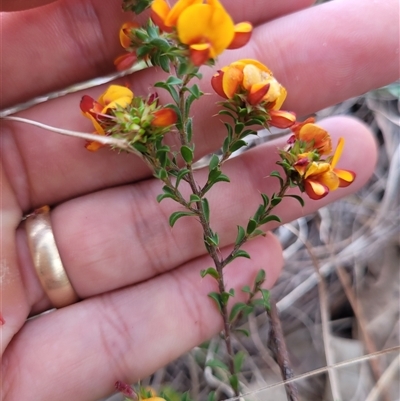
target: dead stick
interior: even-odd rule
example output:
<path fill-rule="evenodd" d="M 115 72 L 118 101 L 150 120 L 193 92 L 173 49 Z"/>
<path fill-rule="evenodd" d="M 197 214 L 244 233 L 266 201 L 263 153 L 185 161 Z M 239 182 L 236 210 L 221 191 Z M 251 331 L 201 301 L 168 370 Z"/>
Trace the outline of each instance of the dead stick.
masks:
<path fill-rule="evenodd" d="M 285 381 L 294 377 L 294 374 L 290 362 L 285 340 L 283 335 L 281 323 L 278 313 L 275 301 L 271 299 L 270 302 L 270 308 L 267 312 L 270 320 L 269 347 L 273 354 L 273 356 L 281 370 L 282 376 Z M 293 382 L 285 384 L 285 388 L 289 401 L 298 401 L 299 399 L 297 385 Z"/>

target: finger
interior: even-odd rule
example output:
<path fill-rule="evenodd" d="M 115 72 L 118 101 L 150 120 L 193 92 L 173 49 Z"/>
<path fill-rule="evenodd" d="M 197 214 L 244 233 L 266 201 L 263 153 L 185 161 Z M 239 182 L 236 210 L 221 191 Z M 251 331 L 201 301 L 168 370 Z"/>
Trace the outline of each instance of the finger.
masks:
<path fill-rule="evenodd" d="M 50 3 L 55 1 L 57 0 L 2 0 L 0 3 L 0 12 L 20 11 L 23 10 L 39 7 Z"/>
<path fill-rule="evenodd" d="M 205 256 L 177 270 L 135 286 L 104 295 L 61 309 L 28 322 L 7 349 L 2 360 L 4 401 L 22 399 L 65 401 L 70 400 L 83 401 L 97 399 L 112 392 L 114 384 L 117 380 L 132 382 L 142 379 L 188 350 L 209 338 L 221 329 L 221 317 L 214 303 L 206 296 L 209 292 L 217 290 L 215 281 L 209 278 L 201 279 L 198 271 L 210 262 Z M 269 289 L 278 276 L 282 263 L 282 253 L 278 242 L 273 236 L 269 235 L 246 245 L 246 249 L 254 256 L 252 260 L 238 259 L 227 268 L 226 277 L 229 287 L 236 289 L 235 301 L 246 300 L 240 290 L 246 284 L 252 283 L 261 265 L 267 267 L 267 280 L 266 285 Z M 20 369 L 36 374 L 20 375 Z"/>
<path fill-rule="evenodd" d="M 26 284 L 20 272 L 16 249 L 15 238 L 16 229 L 21 219 L 22 213 L 3 169 L 0 168 L 1 193 L 0 200 L 1 209 L 0 230 L 0 318 L 0 356 L 13 336 L 20 328 L 24 322 L 31 308 L 31 304 L 33 300 L 28 300 L 25 285 Z"/>
<path fill-rule="evenodd" d="M 73 286 L 81 298 L 85 298 L 149 279 L 199 257 L 205 252 L 200 225 L 195 219 L 186 218 L 177 222 L 172 230 L 168 224 L 168 216 L 179 208 L 174 202 L 167 200 L 158 204 L 155 199 L 161 190 L 161 183 L 152 179 L 134 185 L 115 188 L 75 199 L 55 208 L 52 213 L 53 229 L 61 256 Z M 245 226 L 261 202 L 260 192 L 270 194 L 279 190 L 277 180 L 267 175 L 276 168 L 277 148 L 286 144 L 282 142 L 258 147 L 224 165 L 224 171 L 231 179 L 231 184 L 221 183 L 206 195 L 210 203 L 212 230 L 220 235 L 221 247 L 234 243 L 238 225 Z M 357 175 L 356 182 L 349 187 L 339 189 L 320 201 L 313 201 L 304 196 L 307 205 L 303 208 L 294 200 L 285 200 L 275 213 L 285 222 L 313 212 L 330 202 L 362 187 L 373 171 L 376 158 L 375 145 L 369 130 L 356 120 L 342 117 L 329 119 L 323 122 L 323 126 L 331 130 L 335 144 L 339 136 L 346 136 L 346 144 L 340 164 L 342 168 L 353 170 Z M 20 259 L 24 269 L 33 270 L 27 246 L 20 248 Z M 205 183 L 208 171 L 198 171 L 196 178 L 199 183 Z M 36 313 L 51 305 L 35 304 L 31 307 Z M 34 292 L 40 301 L 45 297 L 37 285 Z"/>
<path fill-rule="evenodd" d="M 288 89 L 289 95 L 287 108 L 302 113 L 313 111 L 393 81 L 398 75 L 398 67 L 394 55 L 398 46 L 395 36 L 380 28 L 381 22 L 394 30 L 398 29 L 394 19 L 395 1 L 387 1 L 383 7 L 373 2 L 366 3 L 359 1 L 348 2 L 339 0 L 284 17 L 260 27 L 256 32 L 252 44 L 239 53 L 233 52 L 231 57 L 258 57 L 272 68 Z M 149 170 L 138 161 L 103 150 L 94 155 L 86 153 L 81 141 L 57 136 L 29 126 L 3 123 L 5 142 L 13 151 L 4 152 L 6 168 L 22 206 L 27 211 L 32 205 L 39 206 L 45 203 L 53 203 L 88 192 L 149 177 Z M 26 117 L 66 128 L 91 131 L 89 122 L 82 122 L 83 118 L 77 110 L 81 94 L 75 94 L 41 105 L 21 114 Z M 217 97 L 209 95 L 203 98 L 195 108 L 196 153 L 198 157 L 219 148 L 224 134 L 224 126 L 215 118 Z M 135 93 L 143 95 L 160 76 L 153 70 L 135 73 L 132 84 Z M 212 71 L 206 68 L 203 91 L 211 93 L 209 78 Z M 88 92 L 96 98 L 104 88 L 96 88 Z M 332 25 L 319 23 L 322 21 L 336 21 Z M 28 183 L 31 184 L 31 191 L 27 193 Z M 350 23 L 348 13 L 355 19 Z M 227 60 L 224 55 L 221 64 Z"/>
<path fill-rule="evenodd" d="M 118 31 L 123 22 L 132 19 L 132 13 L 121 13 L 121 0 L 104 1 L 100 0 L 61 0 L 44 8 L 29 10 L 21 14 L 2 14 L 3 46 L 2 50 L 3 62 L 1 76 L 6 77 L 2 83 L 4 96 L 0 101 L 0 109 L 35 96 L 64 88 L 72 84 L 114 71 L 113 59 L 123 52 L 118 40 Z M 311 4 L 313 0 L 284 0 L 272 3 L 266 8 L 264 1 L 259 0 L 244 4 L 240 1 L 229 1 L 226 5 L 235 20 L 247 19 L 257 24 L 280 15 L 294 11 Z M 18 35 L 14 34 L 16 25 L 18 29 Z"/>

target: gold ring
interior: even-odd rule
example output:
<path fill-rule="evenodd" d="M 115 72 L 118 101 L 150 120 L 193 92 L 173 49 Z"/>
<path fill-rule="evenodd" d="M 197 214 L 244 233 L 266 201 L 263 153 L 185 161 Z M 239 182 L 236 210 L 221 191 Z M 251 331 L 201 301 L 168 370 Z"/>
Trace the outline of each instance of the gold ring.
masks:
<path fill-rule="evenodd" d="M 78 298 L 69 280 L 61 260 L 52 230 L 50 215 L 50 208 L 47 206 L 43 206 L 32 213 L 25 218 L 25 227 L 30 251 L 36 271 L 45 292 L 55 308 L 60 308 L 77 302 Z"/>

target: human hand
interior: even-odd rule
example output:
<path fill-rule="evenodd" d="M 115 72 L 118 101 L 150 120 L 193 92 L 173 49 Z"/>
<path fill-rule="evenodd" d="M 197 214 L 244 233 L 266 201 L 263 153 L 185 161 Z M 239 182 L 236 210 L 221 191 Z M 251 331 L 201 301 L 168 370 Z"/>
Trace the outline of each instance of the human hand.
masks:
<path fill-rule="evenodd" d="M 166 218 L 174 208 L 167 202 L 157 205 L 154 199 L 161 189 L 143 163 L 130 155 L 120 155 L 103 149 L 95 154 L 88 153 L 79 140 L 62 137 L 28 126 L 2 121 L 2 218 L 1 257 L 2 315 L 6 322 L 1 328 L 3 400 L 31 399 L 44 400 L 83 400 L 96 399 L 111 392 L 116 380 L 133 382 L 146 376 L 220 330 L 220 317 L 207 296 L 214 284 L 199 277 L 199 271 L 208 264 L 196 223 L 187 221 L 185 228 L 179 223 L 171 232 Z M 396 2 L 337 1 L 289 15 L 310 4 L 310 0 L 273 2 L 265 11 L 265 1 L 256 1 L 250 6 L 238 0 L 225 4 L 235 20 L 251 20 L 256 26 L 251 43 L 245 48 L 220 57 L 219 65 L 224 65 L 236 58 L 256 58 L 270 67 L 289 92 L 285 107 L 301 116 L 398 79 Z M 14 14 L 3 14 L 2 108 L 41 94 L 111 71 L 113 58 L 121 52 L 116 33 L 126 16 L 120 10 L 120 1 L 73 0 L 56 2 L 45 7 Z M 246 153 L 225 165 L 232 182 L 218 194 L 210 193 L 210 202 L 214 204 L 214 224 L 226 247 L 234 241 L 235 226 L 242 221 L 228 221 L 226 216 L 235 215 L 244 222 L 258 203 L 258 191 L 273 192 L 274 180 L 264 178 L 274 167 L 277 143 L 269 143 Z M 52 205 L 52 225 L 63 263 L 75 290 L 83 301 L 26 322 L 26 317 L 51 308 L 36 276 L 28 250 L 25 231 L 19 224 L 23 215 L 44 204 Z M 333 118 L 320 123 L 335 137 L 345 136 L 346 145 L 342 160 L 343 166 L 356 172 L 358 178 L 351 187 L 334 192 L 319 202 L 307 200 L 304 210 L 293 202 L 284 203 L 277 214 L 286 222 L 314 210 L 361 187 L 372 173 L 376 157 L 374 144 L 367 128 L 357 121 L 346 118 Z M 271 234 L 247 244 L 252 260 L 237 260 L 227 271 L 229 283 L 237 289 L 248 283 L 261 266 L 267 266 L 267 287 L 273 286 L 283 262 L 279 244 Z M 75 93 L 34 107 L 18 115 L 59 127 L 91 132 L 90 124 L 81 117 L 78 108 L 81 93 Z M 200 102 L 195 115 L 198 155 L 218 149 L 224 127 L 209 117 L 215 114 L 214 102 L 208 96 Z M 148 69 L 134 74 L 130 79 L 134 92 L 145 94 L 161 73 Z M 94 88 L 84 93 L 96 97 L 105 88 Z M 205 69 L 205 84 L 213 71 Z M 232 198 L 243 201 L 232 205 Z"/>

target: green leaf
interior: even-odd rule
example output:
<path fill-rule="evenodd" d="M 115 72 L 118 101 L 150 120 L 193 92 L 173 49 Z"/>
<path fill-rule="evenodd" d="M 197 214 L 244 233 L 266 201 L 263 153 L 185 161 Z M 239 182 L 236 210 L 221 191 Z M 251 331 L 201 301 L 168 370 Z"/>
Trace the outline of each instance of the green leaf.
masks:
<path fill-rule="evenodd" d="M 250 332 L 248 330 L 244 329 L 235 329 L 235 332 L 240 333 L 246 336 L 246 337 L 250 337 Z"/>
<path fill-rule="evenodd" d="M 155 177 L 163 181 L 168 178 L 168 174 L 166 170 L 163 168 L 161 168 L 154 172 Z"/>
<path fill-rule="evenodd" d="M 215 401 L 217 400 L 216 396 L 216 392 L 215 391 L 211 391 L 208 395 L 207 397 L 207 401 Z"/>
<path fill-rule="evenodd" d="M 270 305 L 270 291 L 265 289 L 260 289 L 261 295 L 262 293 L 262 297 L 264 304 L 265 308 L 268 310 L 269 310 L 271 306 Z"/>
<path fill-rule="evenodd" d="M 193 133 L 193 129 L 192 118 L 188 118 L 186 122 L 186 131 L 188 142 L 191 142 Z"/>
<path fill-rule="evenodd" d="M 219 246 L 219 237 L 217 233 L 212 234 L 214 235 L 205 238 L 206 241 L 208 245 L 213 246 Z"/>
<path fill-rule="evenodd" d="M 265 209 L 268 207 L 269 203 L 269 198 L 266 194 L 262 193 L 261 192 L 261 196 L 263 200 L 263 204 Z"/>
<path fill-rule="evenodd" d="M 154 86 L 157 87 L 164 89 L 168 91 L 175 102 L 175 103 L 179 103 L 179 96 L 177 91 L 173 86 L 168 84 L 164 82 L 156 82 Z"/>
<path fill-rule="evenodd" d="M 197 99 L 199 99 L 203 93 L 202 93 L 197 84 L 195 84 L 192 86 L 187 88 L 192 95 Z"/>
<path fill-rule="evenodd" d="M 219 368 L 223 369 L 223 370 L 228 372 L 229 370 L 228 366 L 226 364 L 219 360 L 215 359 L 210 359 L 210 360 L 206 362 L 205 366 L 208 366 L 214 368 Z"/>
<path fill-rule="evenodd" d="M 223 143 L 222 150 L 225 155 L 228 151 L 230 144 L 230 138 L 228 137 L 226 137 Z"/>
<path fill-rule="evenodd" d="M 187 164 L 191 164 L 193 160 L 194 156 L 193 148 L 192 150 L 189 146 L 184 145 L 180 148 L 180 152 L 184 160 Z"/>
<path fill-rule="evenodd" d="M 170 61 L 168 57 L 169 56 L 163 55 L 162 54 L 159 58 L 159 64 L 160 66 L 163 70 L 164 71 L 168 73 L 170 72 Z"/>
<path fill-rule="evenodd" d="M 266 234 L 264 231 L 257 229 L 251 234 L 252 235 L 248 237 L 253 238 L 254 238 L 258 236 L 264 236 L 265 238 Z"/>
<path fill-rule="evenodd" d="M 213 183 L 222 182 L 230 182 L 230 181 L 229 177 L 224 174 L 220 174 L 217 179 L 215 179 Z"/>
<path fill-rule="evenodd" d="M 201 200 L 204 214 L 206 221 L 209 222 L 210 214 L 209 204 L 207 198 L 204 198 Z"/>
<path fill-rule="evenodd" d="M 221 300 L 224 305 L 227 305 L 228 302 L 230 297 L 233 296 L 229 293 L 227 292 L 222 292 L 221 295 Z"/>
<path fill-rule="evenodd" d="M 169 219 L 169 223 L 171 227 L 173 227 L 177 220 L 183 217 L 190 216 L 194 216 L 196 215 L 192 212 L 181 211 L 177 211 L 177 212 L 172 213 Z"/>
<path fill-rule="evenodd" d="M 210 160 L 209 165 L 209 171 L 211 171 L 217 168 L 219 163 L 219 159 L 218 155 L 214 154 L 213 155 Z"/>
<path fill-rule="evenodd" d="M 229 321 L 232 322 L 238 317 L 238 316 L 247 306 L 246 304 L 242 302 L 237 302 L 239 303 L 234 304 L 231 310 L 229 317 Z"/>
<path fill-rule="evenodd" d="M 215 268 L 211 267 L 208 268 L 204 270 L 201 270 L 200 273 L 201 277 L 203 278 L 208 275 L 212 276 L 213 278 L 218 279 L 220 278 L 220 276 L 218 272 Z"/>
<path fill-rule="evenodd" d="M 155 47 L 162 52 L 168 52 L 170 49 L 170 45 L 168 41 L 162 38 L 158 37 L 156 37 L 149 42 L 149 44 Z"/>
<path fill-rule="evenodd" d="M 235 374 L 231 376 L 230 375 L 229 380 L 230 384 L 232 388 L 235 392 L 238 392 L 239 385 L 239 381 L 237 375 Z"/>
<path fill-rule="evenodd" d="M 190 170 L 186 168 L 184 168 L 180 170 L 176 177 L 176 181 L 175 185 L 177 188 L 179 184 L 182 179 L 186 175 L 190 172 Z"/>
<path fill-rule="evenodd" d="M 233 259 L 235 259 L 239 257 L 242 257 L 250 259 L 250 255 L 245 251 L 240 249 L 236 251 L 233 255 Z"/>
<path fill-rule="evenodd" d="M 235 134 L 238 135 L 242 132 L 245 127 L 246 126 L 242 123 L 238 122 L 235 125 Z"/>
<path fill-rule="evenodd" d="M 296 199 L 301 205 L 303 208 L 305 204 L 305 203 L 302 197 L 297 195 L 286 195 L 283 197 L 288 197 Z"/>
<path fill-rule="evenodd" d="M 249 221 L 247 225 L 246 231 L 247 235 L 248 235 L 254 232 L 254 231 L 257 227 L 257 222 L 253 219 L 249 219 Z"/>
<path fill-rule="evenodd" d="M 222 304 L 221 295 L 219 293 L 215 292 L 210 292 L 207 296 L 214 300 L 220 312 L 222 311 Z"/>
<path fill-rule="evenodd" d="M 265 280 L 266 279 L 266 275 L 265 270 L 261 269 L 257 274 L 257 275 L 255 279 L 255 284 L 257 287 L 261 285 Z"/>
<path fill-rule="evenodd" d="M 172 85 L 182 85 L 183 83 L 182 79 L 176 77 L 171 75 L 171 77 L 170 75 L 166 81 L 167 84 Z"/>
<path fill-rule="evenodd" d="M 247 285 L 242 288 L 242 292 L 250 294 L 252 293 L 252 291 L 248 285 Z"/>
<path fill-rule="evenodd" d="M 176 196 L 175 196 L 168 194 L 159 194 L 156 198 L 157 202 L 159 203 L 164 199 L 170 198 L 171 199 L 176 200 Z"/>
<path fill-rule="evenodd" d="M 272 177 L 275 177 L 279 179 L 281 187 L 283 187 L 284 183 L 284 181 L 279 172 L 275 170 L 270 173 L 271 178 Z"/>
<path fill-rule="evenodd" d="M 233 130 L 231 125 L 227 123 L 224 123 L 224 124 L 226 128 L 228 133 L 228 137 L 231 138 L 232 138 Z"/>
<path fill-rule="evenodd" d="M 185 108 L 184 113 L 185 111 L 185 117 L 188 117 L 190 113 L 190 109 L 192 104 L 196 98 L 195 96 L 191 94 L 191 95 L 186 98 L 185 103 Z"/>
<path fill-rule="evenodd" d="M 191 194 L 190 197 L 190 203 L 195 202 L 200 202 L 201 200 L 201 198 L 197 195 L 195 194 Z"/>
<path fill-rule="evenodd" d="M 244 351 L 238 351 L 234 357 L 233 359 L 234 365 L 234 372 L 236 373 L 240 373 L 242 368 L 243 363 L 246 357 L 246 355 Z"/>
<path fill-rule="evenodd" d="M 232 114 L 232 113 L 227 110 L 223 110 L 225 109 L 221 110 L 217 113 L 220 115 L 226 115 L 230 117 L 235 121 L 236 121 L 236 116 Z"/>
<path fill-rule="evenodd" d="M 237 226 L 238 230 L 238 233 L 235 241 L 235 245 L 239 245 L 242 242 L 246 235 L 245 229 L 241 226 Z"/>
<path fill-rule="evenodd" d="M 239 138 L 242 139 L 250 135 L 256 135 L 256 136 L 258 135 L 257 131 L 249 129 L 246 129 L 248 130 L 244 130 L 240 135 Z"/>
<path fill-rule="evenodd" d="M 280 223 L 281 221 L 281 220 L 278 216 L 274 215 L 271 215 L 267 216 L 263 219 L 260 221 L 260 225 L 266 224 L 268 222 L 272 221 L 276 221 Z"/>
<path fill-rule="evenodd" d="M 239 140 L 235 142 L 230 146 L 229 151 L 233 153 L 239 149 L 248 145 L 244 140 Z"/>
<path fill-rule="evenodd" d="M 277 196 L 273 196 L 271 199 L 271 205 L 275 206 L 279 204 L 282 200 L 282 198 Z"/>
<path fill-rule="evenodd" d="M 261 206 L 260 204 L 256 212 L 253 217 L 254 220 L 258 222 L 263 214 L 265 213 L 265 208 L 263 203 Z"/>

